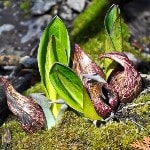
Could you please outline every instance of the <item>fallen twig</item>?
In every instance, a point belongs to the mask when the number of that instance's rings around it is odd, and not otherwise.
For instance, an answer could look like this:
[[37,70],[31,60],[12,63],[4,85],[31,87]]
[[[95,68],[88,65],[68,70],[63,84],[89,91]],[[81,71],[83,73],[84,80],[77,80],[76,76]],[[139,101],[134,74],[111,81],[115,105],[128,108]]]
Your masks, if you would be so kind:
[[146,101],[148,102],[143,103],[145,102],[141,103],[133,103],[123,107],[122,109],[117,112],[119,112],[123,109],[127,109],[125,110],[130,109],[130,110],[136,107],[138,107],[146,105],[150,105],[150,101]]

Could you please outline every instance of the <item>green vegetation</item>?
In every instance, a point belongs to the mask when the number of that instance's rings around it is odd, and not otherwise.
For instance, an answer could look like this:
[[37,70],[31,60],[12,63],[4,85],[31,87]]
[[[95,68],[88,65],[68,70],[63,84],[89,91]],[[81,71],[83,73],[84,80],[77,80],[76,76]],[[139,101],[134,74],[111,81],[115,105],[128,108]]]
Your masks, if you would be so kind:
[[46,94],[46,92],[44,86],[40,81],[39,83],[37,83],[26,91],[25,90],[24,95],[28,96],[29,95],[33,93],[41,93]]
[[[65,65],[68,65],[70,58],[70,42],[67,29],[66,28],[66,27],[62,21],[58,16],[57,16],[53,18],[44,31],[40,40],[40,42],[38,50],[38,57],[37,55],[38,62],[38,66],[41,78],[41,80],[46,90],[46,95],[50,100],[54,101],[58,98],[58,94],[51,82],[50,77],[50,71],[54,63],[57,62],[61,63]],[[54,116],[55,116],[56,118],[59,113],[60,109],[60,105],[53,103],[52,106],[52,111]]]
[[30,6],[30,0],[23,0],[20,4],[20,9],[26,14],[30,13],[29,12]]
[[[140,124],[144,127],[142,128],[130,121],[113,122],[109,122],[103,125],[102,123],[100,127],[95,127],[92,123],[85,120],[80,116],[71,110],[66,111],[62,119],[56,126],[49,130],[45,131],[44,130],[34,134],[30,135],[23,132],[19,125],[17,121],[10,121],[5,123],[0,129],[0,137],[4,128],[9,128],[12,134],[12,139],[10,147],[14,150],[17,149],[28,149],[32,150],[36,149],[41,150],[55,149],[59,150],[66,149],[66,150],[71,149],[103,149],[107,149],[109,148],[117,150],[124,149],[130,149],[129,144],[138,139],[142,139],[143,136],[148,136],[148,132],[143,128],[150,130],[149,119],[150,105],[146,105],[133,109],[129,116],[135,116],[136,112],[140,114],[140,119],[135,121]],[[150,97],[150,93],[146,95],[141,95],[135,102],[144,102],[149,101]]]
[[[131,110],[128,115],[132,119],[136,119],[137,124],[127,120],[123,119],[125,121],[116,122],[114,121],[103,124],[99,127],[95,127],[92,122],[88,121],[71,109],[68,109],[63,116],[62,120],[49,130],[43,130],[31,135],[26,133],[21,129],[19,124],[16,120],[9,118],[7,122],[0,127],[0,137],[1,139],[4,129],[6,128],[10,129],[12,135],[12,140],[10,145],[10,149],[17,150],[28,149],[32,150],[36,149],[41,150],[56,150],[54,149],[60,150],[64,149],[65,150],[71,149],[75,150],[94,149],[113,149],[117,150],[124,149],[131,149],[129,144],[138,139],[140,139],[144,136],[148,136],[149,134],[147,130],[150,130],[149,120],[150,110],[150,106],[146,104],[143,106],[137,107]],[[97,59],[100,53],[104,52],[105,48],[106,36],[104,29],[104,22],[103,22],[106,11],[109,6],[105,0],[93,0],[90,6],[80,15],[76,19],[74,23],[74,28],[71,33],[71,37],[73,42],[80,44],[83,49],[98,63]],[[123,23],[124,46],[124,50],[133,52],[134,50],[128,42],[129,34],[127,26]],[[38,92],[46,94],[43,84],[39,83],[33,87],[25,92],[25,95]],[[150,97],[150,93],[145,95],[142,95],[135,100],[136,103],[144,102],[149,101]],[[143,128],[137,125],[143,125]],[[0,146],[2,140],[0,139]]]
[[10,0],[4,0],[3,3],[3,7],[8,8],[9,6],[10,8],[12,4]]
[[[90,56],[93,59],[100,65],[98,58],[101,53],[103,53],[108,50],[106,46],[107,38],[107,36],[104,25],[104,21],[105,15],[110,5],[104,0],[100,1],[96,0],[93,0],[91,4],[87,7],[87,9],[76,18],[73,25],[74,27],[71,33],[71,41],[75,42],[73,43],[78,43]],[[128,41],[129,35],[129,31],[127,26],[123,21],[123,19],[121,20],[122,24],[123,44],[123,51],[127,49],[126,47],[132,49]]]
[[[102,53],[103,53],[107,50],[105,44],[107,37],[104,26],[104,21],[105,15],[110,5],[104,0],[98,1],[100,0],[93,0],[91,4],[84,10],[84,12],[79,15],[75,20],[73,26],[74,27],[70,34],[71,36],[71,41],[80,45],[87,54],[89,54],[92,59],[96,61],[96,63],[100,65],[100,63],[98,59],[98,56]],[[134,53],[135,57],[142,59],[142,60],[150,62],[150,58],[146,56],[141,55],[141,52],[132,47],[129,42],[130,32],[128,26],[125,24],[123,18],[122,21],[122,25],[123,45],[123,51]],[[149,38],[146,38],[146,43],[144,39],[145,44],[149,42]]]
[[105,32],[101,30],[105,29],[104,28],[104,18],[107,11],[109,7],[107,2],[104,0],[98,1],[100,0],[93,0],[91,4],[84,10],[84,12],[79,15],[75,20],[73,26],[74,27],[71,33],[71,37],[72,37],[71,41],[77,42],[79,44],[87,42],[90,38],[95,37],[99,32],[99,34]]
[[[38,51],[38,64],[39,70],[41,77],[42,82],[45,87],[46,91],[46,95],[52,102],[57,100],[58,96],[65,101],[67,105],[68,105],[75,110],[81,113],[86,117],[92,120],[101,120],[103,116],[97,114],[89,96],[80,79],[77,74],[73,72],[71,68],[69,68],[70,54],[70,42],[67,30],[64,24],[60,18],[57,16],[52,19],[52,20],[46,28],[40,40]],[[122,34],[120,13],[120,9],[116,5],[112,5],[107,12],[105,19],[105,26],[107,33],[107,41],[106,45],[108,50],[104,52],[110,52],[114,50],[119,49],[118,51],[122,51]],[[53,103],[51,109],[53,114],[56,118],[59,113],[60,109],[56,103]],[[104,68],[107,68],[108,72],[110,70],[108,66],[112,64],[112,61],[104,60]],[[46,121],[51,120],[51,118],[47,118]],[[80,61],[82,60],[77,60]],[[104,78],[103,81],[104,83]]]

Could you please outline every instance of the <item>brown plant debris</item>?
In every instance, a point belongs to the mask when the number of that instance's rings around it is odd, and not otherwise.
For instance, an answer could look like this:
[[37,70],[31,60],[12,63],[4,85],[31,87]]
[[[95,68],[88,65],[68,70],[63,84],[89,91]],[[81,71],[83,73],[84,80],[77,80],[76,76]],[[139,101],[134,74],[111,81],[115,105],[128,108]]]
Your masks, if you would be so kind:
[[146,135],[142,140],[138,140],[136,141],[131,144],[130,144],[133,149],[140,150],[150,150],[150,137],[146,137]]

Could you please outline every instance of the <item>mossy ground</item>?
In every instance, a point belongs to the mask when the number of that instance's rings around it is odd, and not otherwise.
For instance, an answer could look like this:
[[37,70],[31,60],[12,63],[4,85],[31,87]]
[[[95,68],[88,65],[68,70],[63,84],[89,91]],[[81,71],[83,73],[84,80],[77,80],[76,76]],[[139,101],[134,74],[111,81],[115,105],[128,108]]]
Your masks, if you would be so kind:
[[[97,0],[93,0],[90,6],[81,14],[76,18],[73,25],[74,25],[74,27],[71,33],[71,40],[74,42],[79,44],[91,57],[95,59],[96,58],[102,53],[103,53],[106,51],[107,51],[105,43],[108,36],[105,30],[104,21],[105,16],[107,11],[110,6],[110,5],[107,1],[103,0],[101,1]],[[127,41],[130,35],[129,34],[129,30],[126,24],[125,24],[122,19],[122,23],[123,41],[124,47],[130,47],[128,41]]]
[[[132,117],[133,121],[136,119],[136,123],[131,121],[127,118],[123,121],[118,122],[114,121],[109,122],[105,124],[103,124],[99,127],[95,127],[93,123],[86,120],[79,115],[75,112],[71,110],[66,111],[62,119],[56,126],[49,130],[45,131],[40,131],[31,135],[24,132],[20,127],[19,123],[15,120],[10,120],[5,123],[0,129],[0,136],[2,136],[2,131],[6,128],[10,129],[12,136],[12,140],[10,146],[10,148],[14,150],[23,149],[28,149],[32,150],[37,149],[42,150],[50,150],[48,149],[55,150],[62,150],[76,149],[80,150],[87,149],[113,149],[117,150],[124,149],[131,149],[130,144],[137,139],[141,139],[144,136],[148,136],[149,134],[147,130],[150,130],[149,118],[150,114],[150,105],[143,105],[145,106],[138,107],[134,109],[130,112],[130,116],[133,114],[139,115],[141,119],[139,119]],[[146,95],[143,95],[136,99],[136,103],[149,101],[150,97],[150,93]],[[138,125],[139,124],[143,126],[143,128]]]
[[[117,122],[116,121],[110,122],[103,124],[99,127],[95,127],[93,123],[89,121],[87,121],[78,114],[72,110],[67,110],[64,115],[61,121],[56,126],[49,130],[43,130],[33,134],[28,134],[23,131],[20,127],[18,121],[10,118],[0,128],[0,137],[2,137],[3,131],[6,128],[10,129],[12,138],[10,149],[16,150],[20,149],[41,150],[67,150],[71,149],[76,150],[82,150],[87,149],[91,150],[106,149],[118,150],[123,149],[131,149],[130,143],[145,136],[149,136],[150,124],[149,125],[150,115],[150,105],[145,105],[143,106],[134,108],[129,112],[128,116],[121,121]],[[108,8],[108,4],[103,0],[93,0],[91,5],[75,20],[74,27],[73,31],[71,33],[72,41],[77,43],[96,61],[101,50],[103,51],[105,39],[106,39],[103,22],[105,13]],[[150,94],[146,94],[139,97],[135,100],[136,103],[150,101]],[[25,93],[28,94],[34,92],[44,92],[40,83],[35,87]],[[125,26],[124,30],[125,34],[125,40],[124,44],[126,48],[132,49],[129,44],[127,40],[129,36],[127,27]],[[136,123],[132,122],[135,121]]]
[[[71,42],[79,44],[87,54],[89,54],[92,59],[94,59],[97,64],[101,64],[98,62],[100,62],[98,58],[100,54],[104,53],[104,52],[108,51],[106,44],[107,37],[108,37],[105,30],[104,21],[105,16],[108,9],[108,8],[112,5],[107,2],[109,1],[101,0],[102,1],[97,0],[93,0],[91,4],[84,10],[84,12],[79,15],[75,20],[73,24],[73,28],[74,27],[70,34],[71,38]],[[123,49],[122,51],[126,52],[130,52],[135,55],[135,57],[142,59],[142,60],[150,62],[150,58],[146,56],[141,55],[141,51],[134,48],[134,46],[133,48],[129,42],[130,34],[131,31],[125,23],[122,17],[122,31],[123,45]],[[148,38],[144,38],[140,40],[143,41],[144,41],[145,45],[147,43],[149,43],[149,36]]]

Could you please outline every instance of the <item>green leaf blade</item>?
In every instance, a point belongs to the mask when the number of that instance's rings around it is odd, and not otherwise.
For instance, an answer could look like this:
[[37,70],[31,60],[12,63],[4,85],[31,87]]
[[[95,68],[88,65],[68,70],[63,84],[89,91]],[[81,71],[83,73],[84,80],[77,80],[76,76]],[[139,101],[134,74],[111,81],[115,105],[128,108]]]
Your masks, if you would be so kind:
[[106,31],[109,35],[112,33],[113,25],[115,21],[117,18],[117,9],[118,7],[117,6],[113,4],[108,10],[105,17],[104,23]]
[[116,50],[120,52],[124,51],[123,50],[123,38],[122,31],[121,18],[119,15],[118,17],[114,23],[113,30],[111,37],[111,38],[113,42],[113,46],[114,44],[115,50]]
[[85,88],[83,92],[84,97],[83,100],[83,104],[84,116],[92,120],[103,120],[103,118],[97,114],[97,113],[89,96],[85,90]]
[[[116,51],[122,52],[123,50],[123,45],[122,28],[121,21],[120,10],[118,6],[116,5],[112,5],[107,12],[105,18],[104,22],[106,33],[107,31],[107,38],[105,42],[105,53],[109,52]],[[114,61],[108,59],[104,59],[103,63],[104,65],[106,75],[106,79],[108,78],[114,68],[115,68],[116,64]]]
[[57,92],[58,92],[60,97],[62,97],[65,102],[71,107],[76,110],[84,114],[84,116],[92,120],[102,120],[102,117],[98,115],[88,94],[81,81],[77,75],[69,68],[61,64],[57,63],[55,63],[52,68],[50,73],[50,77],[51,81]]
[[47,47],[51,36],[53,35],[61,42],[59,43],[63,43],[64,50],[66,55],[67,55],[67,63],[69,63],[70,55],[70,43],[68,33],[66,28],[64,24],[61,19],[57,16],[53,18],[53,19],[46,28],[43,33],[42,37],[41,37],[39,46],[38,51],[38,57],[37,55],[38,60],[38,64],[39,70],[41,77],[41,79],[45,86],[46,82],[45,75],[46,70],[45,65],[46,61]]
[[[38,50],[38,57],[37,55],[38,61],[38,65],[41,78],[43,84],[44,84],[46,91],[47,96],[52,100],[52,101],[57,99],[57,93],[52,84],[49,78],[49,74],[51,67],[54,62],[60,62],[67,65],[69,64],[70,56],[70,43],[68,33],[66,28],[64,24],[61,19],[57,16],[55,17],[54,17],[47,27],[46,27],[40,40],[40,42]],[[56,117],[59,111],[60,106],[55,104],[54,105],[53,103],[52,108],[53,113],[55,116]]]
[[83,92],[83,87],[82,83],[75,73],[69,68],[61,64],[57,63],[55,63],[51,69],[50,74],[50,79],[52,83],[59,95],[69,106],[78,111],[82,113],[83,113],[83,95],[82,90]]
[[65,52],[65,48],[64,50],[63,46],[57,38],[58,37],[52,36],[50,36],[50,39],[47,47],[46,58],[45,67],[44,65],[45,69],[45,82],[46,80],[45,85],[47,90],[49,94],[49,98],[53,100],[55,100],[57,98],[57,94],[49,78],[49,73],[52,66],[55,62],[60,62],[67,65],[67,57]]
[[120,10],[118,6],[116,5],[112,5],[107,12],[105,18],[104,22],[105,28],[109,38],[106,44],[107,44],[107,48],[109,52],[113,50],[120,51],[122,51],[123,40],[122,37],[122,30],[121,23]]

